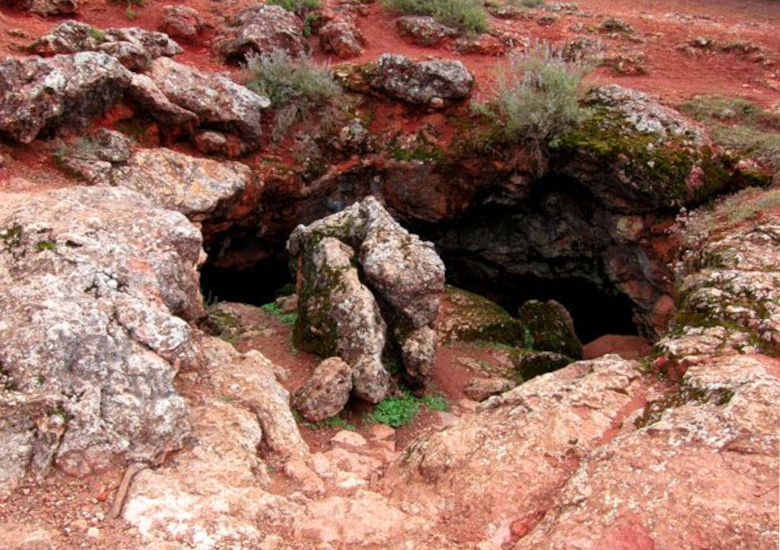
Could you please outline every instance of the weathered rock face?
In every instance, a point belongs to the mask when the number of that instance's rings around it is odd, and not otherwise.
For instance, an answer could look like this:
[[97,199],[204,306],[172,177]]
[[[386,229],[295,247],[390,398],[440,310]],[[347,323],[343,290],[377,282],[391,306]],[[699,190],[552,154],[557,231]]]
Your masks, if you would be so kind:
[[12,0],[8,3],[15,5],[20,8],[42,16],[66,15],[75,14],[79,6],[83,2],[80,0]]
[[465,99],[470,95],[474,82],[474,77],[459,60],[435,60],[416,62],[402,56],[385,54],[379,58],[376,76],[372,84],[375,88],[392,97],[418,105],[435,105],[436,101]]
[[163,33],[147,31],[137,27],[100,30],[85,23],[74,21],[64,21],[29,46],[31,52],[41,56],[51,56],[61,54],[70,54],[86,51],[99,51],[116,57],[128,69],[136,71],[145,69],[151,60],[161,56],[172,56],[182,53],[182,48]]
[[311,422],[318,422],[334,416],[344,408],[348,401],[352,388],[352,367],[338,357],[327,359],[319,364],[312,376],[303,386],[296,391],[293,400],[293,407],[307,420]]
[[215,51],[229,61],[236,63],[244,63],[248,53],[268,54],[275,50],[283,50],[294,58],[307,53],[308,47],[303,32],[303,22],[294,14],[276,5],[260,5],[245,9],[231,18],[230,22],[221,28],[213,43]]
[[[306,349],[315,349],[322,355],[337,354],[354,367],[355,393],[374,403],[385,397],[389,389],[388,376],[380,361],[386,339],[386,322],[392,329],[391,338],[402,350],[407,375],[412,383],[421,383],[431,369],[437,337],[431,327],[437,316],[444,283],[444,266],[430,245],[421,241],[401,228],[374,198],[370,197],[336,214],[295,230],[288,241],[288,250],[298,267],[299,318],[296,327],[296,340]],[[380,314],[380,303],[385,310]]]
[[50,133],[62,127],[84,128],[93,116],[102,114],[121,98],[130,81],[130,74],[115,58],[103,53],[84,52],[71,55],[59,55],[48,59],[36,58],[21,59],[9,58],[0,63],[0,131],[21,143],[30,143],[41,133]]
[[322,27],[319,32],[320,44],[324,51],[336,54],[339,58],[346,59],[361,55],[364,51],[365,46],[367,42],[363,34],[356,25],[354,19],[346,17],[342,17],[329,22]]
[[162,207],[181,212],[193,221],[216,220],[228,218],[246,190],[255,184],[255,177],[247,166],[234,162],[222,162],[192,157],[163,148],[138,151],[123,164],[116,166],[110,173],[110,184],[135,190],[150,198],[154,203]]
[[111,171],[115,165],[127,162],[132,154],[132,143],[127,137],[120,133],[112,130],[100,129],[91,136],[77,141],[75,145],[66,148],[57,155],[57,161],[62,168],[91,184],[106,184],[110,183]]
[[270,102],[267,98],[259,96],[246,88],[221,75],[204,73],[195,69],[175,62],[164,57],[154,60],[147,75],[168,102],[158,103],[150,100],[146,105],[151,111],[152,116],[168,117],[170,110],[169,102],[196,115],[200,127],[218,130],[238,136],[249,147],[256,147],[262,135],[261,115],[263,110],[270,106]]
[[74,188],[33,195],[3,195],[0,205],[0,360],[3,382],[0,386],[0,425],[5,459],[0,467],[0,490],[7,491],[28,468],[40,475],[55,467],[82,476],[118,460],[157,462],[179,446],[188,429],[185,404],[172,383],[178,369],[197,365],[198,347],[188,322],[202,315],[197,269],[201,253],[201,234],[180,214],[155,208],[145,198],[126,189]]

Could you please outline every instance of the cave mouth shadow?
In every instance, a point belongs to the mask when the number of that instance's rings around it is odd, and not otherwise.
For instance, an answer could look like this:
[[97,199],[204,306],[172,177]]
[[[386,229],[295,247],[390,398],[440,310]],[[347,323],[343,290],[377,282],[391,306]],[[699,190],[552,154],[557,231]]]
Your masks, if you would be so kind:
[[[515,317],[520,306],[528,300],[556,300],[565,306],[572,316],[577,334],[584,344],[606,334],[639,335],[638,329],[632,318],[633,310],[631,300],[620,292],[610,293],[586,279],[572,278],[545,279],[529,275],[506,276],[505,284],[498,286],[487,281],[480,281],[448,265],[449,283],[497,302]],[[279,258],[265,261],[243,269],[223,268],[207,263],[201,268],[201,290],[207,303],[222,301],[236,302],[259,306],[274,301],[280,288],[295,283],[287,263]]]
[[529,300],[537,300],[542,301],[555,300],[562,304],[571,314],[577,336],[585,344],[607,334],[638,336],[639,330],[633,319],[633,302],[624,294],[619,292],[609,293],[591,281],[579,278],[546,279],[530,275],[508,276],[509,283],[498,287],[466,277],[453,277],[452,284],[490,299],[502,306],[512,315],[516,317],[519,307]]

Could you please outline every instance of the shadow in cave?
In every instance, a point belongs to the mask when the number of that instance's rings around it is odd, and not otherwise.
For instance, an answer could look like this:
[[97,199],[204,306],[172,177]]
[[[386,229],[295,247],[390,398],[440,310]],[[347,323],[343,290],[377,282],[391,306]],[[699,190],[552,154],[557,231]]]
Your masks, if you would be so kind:
[[220,301],[238,302],[258,306],[274,301],[277,296],[277,291],[288,284],[294,284],[294,280],[290,273],[286,262],[279,260],[267,260],[244,269],[228,268],[222,268],[206,263],[201,269],[201,288],[204,299],[208,303]]
[[572,315],[577,335],[584,344],[607,334],[638,335],[638,330],[632,318],[632,303],[628,297],[621,293],[610,294],[593,283],[583,279],[569,278],[549,280],[531,276],[512,276],[511,285],[498,289],[494,286],[488,287],[466,277],[459,277],[451,282],[455,285],[484,296],[498,303],[515,316],[521,305],[529,300],[547,301],[553,299],[563,304]]

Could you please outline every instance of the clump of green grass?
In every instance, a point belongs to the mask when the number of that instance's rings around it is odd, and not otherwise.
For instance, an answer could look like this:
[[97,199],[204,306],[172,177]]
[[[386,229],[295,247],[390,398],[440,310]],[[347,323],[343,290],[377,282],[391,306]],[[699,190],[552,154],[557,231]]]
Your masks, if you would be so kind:
[[296,418],[302,421],[303,425],[311,429],[319,429],[338,428],[350,431],[356,431],[356,426],[348,422],[340,413],[330,418],[314,423],[302,420],[302,417],[297,413],[295,413]]
[[714,140],[724,147],[742,155],[750,156],[759,162],[771,168],[774,174],[775,181],[780,181],[780,114],[768,112],[753,102],[737,98],[697,96],[681,105],[681,110],[685,113],[701,122],[708,127]]
[[333,72],[328,65],[318,65],[306,56],[293,60],[288,53],[282,50],[275,50],[271,53],[248,56],[247,61],[249,77],[245,85],[257,94],[268,97],[276,111],[276,122],[272,138],[277,141],[283,138],[295,123],[309,121],[315,112],[322,112],[327,107],[338,106],[343,95],[343,90],[336,81]]
[[463,29],[463,30],[475,33],[483,33],[490,29],[487,15],[481,0],[383,0],[383,4],[388,10],[405,14],[424,15],[429,15],[442,24]]
[[450,406],[445,396],[441,395],[426,395],[421,398],[422,403],[429,409],[433,411],[442,412],[446,412],[450,410]]
[[494,97],[489,102],[474,105],[475,110],[486,117],[495,126],[495,135],[500,143],[511,145],[522,145],[527,149],[534,169],[540,173],[544,171],[547,148],[552,145],[568,131],[584,121],[589,112],[579,104],[586,90],[582,80],[594,68],[591,62],[585,59],[565,60],[561,53],[542,42],[532,46],[527,52],[510,56],[499,69]]
[[283,313],[279,306],[276,303],[272,302],[261,306],[261,309],[271,314],[285,324],[292,326],[296,323],[297,319],[297,313]]

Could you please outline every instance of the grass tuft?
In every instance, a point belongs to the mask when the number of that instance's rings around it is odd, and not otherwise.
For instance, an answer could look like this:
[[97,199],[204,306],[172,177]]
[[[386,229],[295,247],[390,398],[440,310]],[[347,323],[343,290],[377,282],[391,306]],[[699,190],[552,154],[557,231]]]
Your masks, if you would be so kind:
[[383,0],[383,5],[388,10],[405,14],[424,15],[430,15],[440,23],[475,33],[486,33],[490,28],[487,15],[481,0]]

